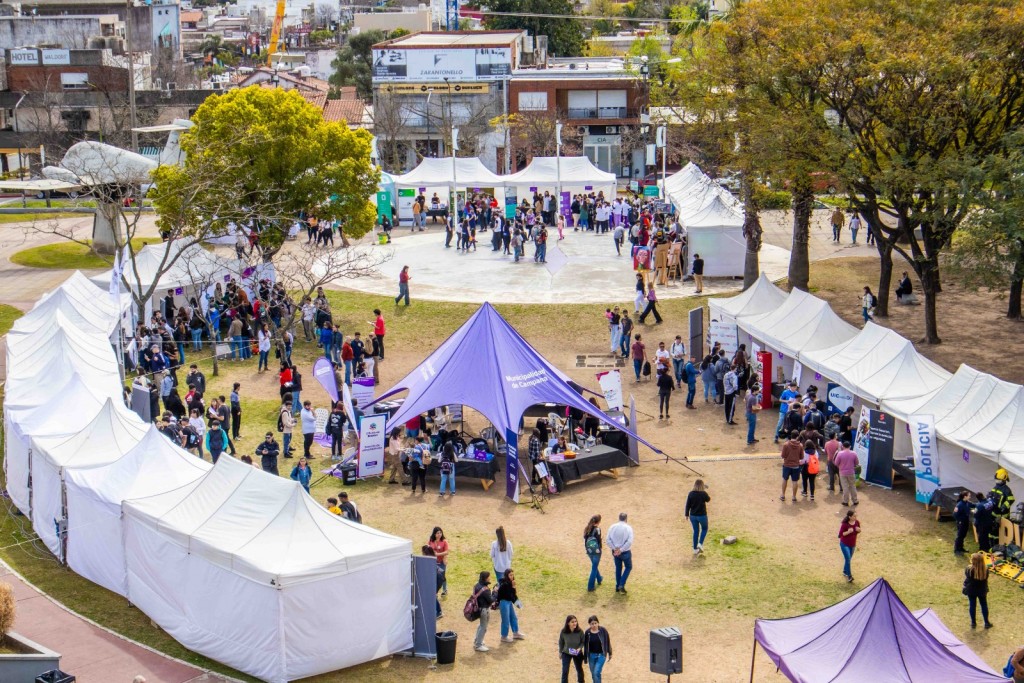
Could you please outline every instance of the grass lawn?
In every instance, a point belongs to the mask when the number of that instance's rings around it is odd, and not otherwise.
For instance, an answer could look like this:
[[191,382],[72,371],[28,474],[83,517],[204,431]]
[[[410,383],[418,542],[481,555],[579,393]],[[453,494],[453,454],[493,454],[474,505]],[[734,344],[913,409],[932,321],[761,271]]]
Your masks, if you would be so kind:
[[[682,518],[682,502],[696,475],[675,463],[665,463],[644,450],[640,457],[653,459],[613,480],[599,475],[572,485],[539,510],[504,500],[500,482],[485,493],[475,480],[460,479],[456,498],[438,499],[436,478],[428,477],[427,494],[410,495],[409,489],[372,479],[349,487],[332,478],[318,483],[311,492],[318,501],[347,488],[369,525],[412,540],[417,554],[435,524],[443,527],[452,548],[441,630],[452,629],[460,634],[457,663],[431,672],[429,662],[400,656],[309,679],[317,682],[421,680],[441,675],[452,681],[497,680],[515,667],[517,678],[550,680],[555,666],[554,645],[566,614],[598,614],[615,639],[615,655],[604,676],[609,683],[646,678],[648,629],[672,625],[683,629],[687,680],[731,682],[748,679],[754,618],[789,616],[819,609],[852,594],[883,575],[912,609],[932,606],[952,631],[992,665],[1003,664],[1024,629],[1024,614],[1019,608],[1021,591],[1004,579],[992,577],[990,599],[996,630],[969,631],[961,586],[962,560],[951,555],[952,525],[938,524],[913,499],[913,488],[904,485],[890,491],[865,486],[858,512],[865,529],[854,560],[855,584],[842,581],[836,537],[842,507],[818,477],[818,502],[778,503],[778,459],[691,463],[709,484],[711,525],[705,558],[692,558],[689,526]],[[231,671],[184,649],[121,598],[60,567],[41,544],[21,543],[32,536],[25,519],[8,513],[0,522],[0,556],[54,598],[104,625],[162,651],[216,671]],[[388,328],[381,384],[388,388],[411,370],[477,308],[475,304],[420,302],[397,308],[389,296],[329,291],[335,320],[346,334],[371,331],[374,307],[383,309]],[[608,354],[604,305],[498,305],[498,309],[532,345],[576,381],[594,387],[594,369],[575,369],[576,354]],[[479,570],[490,569],[488,549],[497,525],[504,525],[514,545],[525,641],[498,645],[499,618],[494,613],[486,641],[493,651],[485,655],[472,652],[473,625],[459,614]],[[628,385],[638,404],[640,433],[674,456],[744,453],[743,434],[723,424],[719,409],[699,401],[696,411],[678,411],[680,395],[671,422],[651,419],[657,402],[650,384]],[[279,401],[276,374],[255,372],[256,362],[219,362],[220,376],[213,377],[209,353],[186,350],[186,363],[197,362],[208,378],[208,396],[227,395],[234,381],[242,382],[243,437],[236,446],[240,455],[250,453],[266,431],[274,432]],[[585,592],[588,563],[579,537],[590,514],[601,513],[605,531],[625,509],[637,536],[628,597],[614,594],[611,557],[601,559],[605,583],[596,593]],[[686,312],[705,303],[704,298],[658,302],[666,323],[638,327],[649,347],[686,331]],[[864,277],[844,261],[842,265],[813,267],[812,282],[828,295],[841,300],[843,287]],[[308,370],[319,349],[299,340],[293,358],[304,371],[303,398],[323,407],[327,398]],[[761,421],[759,454],[777,454],[764,424],[774,425],[774,411]],[[779,680],[767,658],[758,655],[755,681]],[[325,634],[344,615],[322,615]],[[280,474],[287,477],[295,460],[280,460]],[[740,537],[737,545],[719,545],[727,534]],[[327,466],[321,456],[312,462],[315,471]]]
[[64,218],[70,218],[81,214],[67,213],[20,213],[18,214],[0,214],[0,224],[25,223],[34,223]]
[[[11,262],[27,267],[53,269],[81,270],[110,268],[112,262],[108,258],[97,255],[87,246],[73,241],[65,241],[56,243],[33,247],[17,252],[10,257]],[[136,250],[147,244],[156,242],[160,238],[134,238],[132,242]]]
[[23,312],[18,308],[5,304],[0,304],[0,336],[6,334],[11,328],[16,320],[22,316]]

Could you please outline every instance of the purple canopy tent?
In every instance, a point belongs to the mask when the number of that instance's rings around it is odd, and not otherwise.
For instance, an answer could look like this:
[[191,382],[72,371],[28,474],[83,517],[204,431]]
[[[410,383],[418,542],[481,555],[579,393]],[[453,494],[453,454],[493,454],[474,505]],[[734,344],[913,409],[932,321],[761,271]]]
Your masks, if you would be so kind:
[[518,459],[516,451],[519,425],[524,412],[532,405],[548,402],[571,406],[598,418],[661,454],[662,452],[585,400],[571,385],[568,377],[548,362],[519,335],[489,303],[485,303],[471,317],[415,369],[394,387],[377,398],[375,403],[408,389],[408,397],[388,424],[400,424],[431,409],[450,404],[461,404],[477,410],[491,422],[507,443],[506,496],[518,501]]
[[[879,579],[849,598],[819,611],[786,619],[755,621],[755,653],[759,643],[787,679],[796,683],[863,683],[934,683],[940,681],[955,681],[959,683],[1005,683],[1006,679],[999,675],[952,635],[936,616],[927,609],[914,615],[902,602],[884,579]],[[753,682],[753,659],[750,678]]]

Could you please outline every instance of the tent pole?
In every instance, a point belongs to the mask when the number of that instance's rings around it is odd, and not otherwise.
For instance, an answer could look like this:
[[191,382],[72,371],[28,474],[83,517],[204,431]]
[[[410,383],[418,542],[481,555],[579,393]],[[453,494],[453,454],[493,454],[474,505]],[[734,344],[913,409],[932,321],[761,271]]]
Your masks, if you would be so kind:
[[750,683],[753,683],[754,679],[754,672],[756,653],[757,645],[757,641],[755,637],[752,652],[751,664]]

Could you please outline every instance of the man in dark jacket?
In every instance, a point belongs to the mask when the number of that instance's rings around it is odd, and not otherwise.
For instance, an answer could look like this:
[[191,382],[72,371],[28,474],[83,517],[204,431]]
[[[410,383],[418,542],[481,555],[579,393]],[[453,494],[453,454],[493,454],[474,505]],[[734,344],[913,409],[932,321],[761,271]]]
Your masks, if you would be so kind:
[[344,436],[344,428],[346,419],[342,404],[339,400],[334,406],[327,420],[326,431],[331,438],[331,453],[332,457],[341,457],[343,448]]
[[279,474],[278,469],[278,457],[280,453],[280,447],[274,439],[272,432],[267,432],[265,436],[265,441],[257,446],[255,450],[256,454],[261,457],[261,466],[263,470],[276,476]]

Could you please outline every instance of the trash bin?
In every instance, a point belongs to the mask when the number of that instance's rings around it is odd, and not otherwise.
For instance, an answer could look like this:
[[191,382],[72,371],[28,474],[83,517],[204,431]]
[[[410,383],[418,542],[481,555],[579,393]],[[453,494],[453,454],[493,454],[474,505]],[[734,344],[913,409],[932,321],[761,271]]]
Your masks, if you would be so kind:
[[75,683],[76,677],[61,671],[59,669],[55,669],[43,673],[34,679],[34,683]]
[[436,640],[437,664],[451,664],[455,662],[457,640],[458,634],[452,631],[436,632]]

